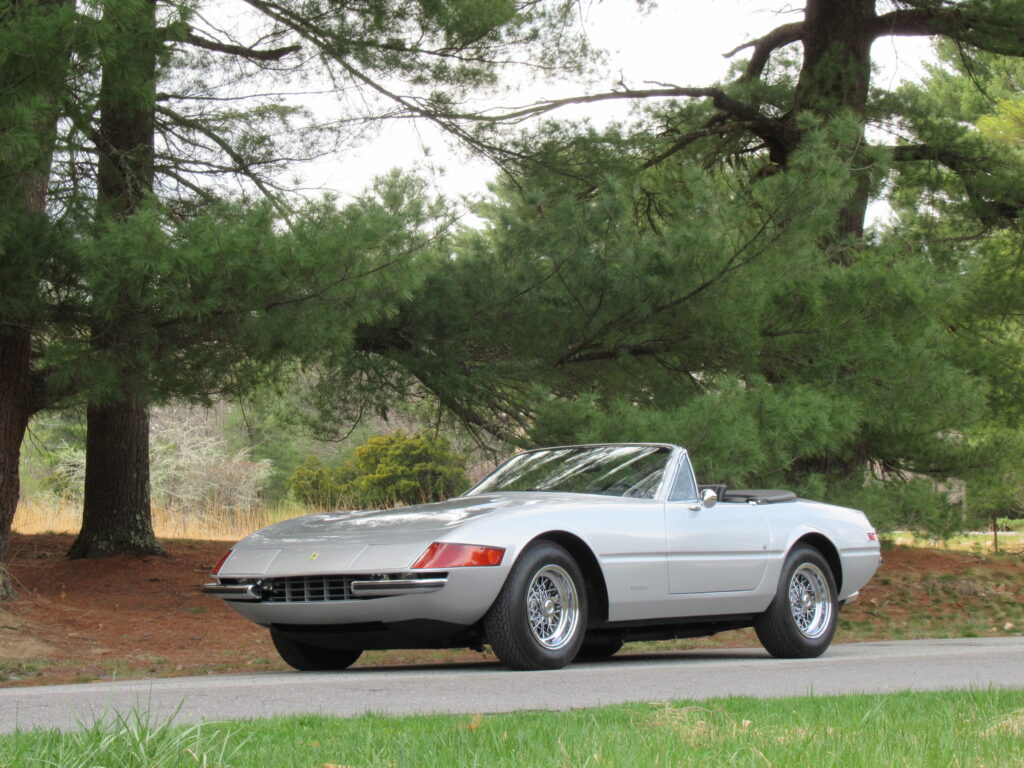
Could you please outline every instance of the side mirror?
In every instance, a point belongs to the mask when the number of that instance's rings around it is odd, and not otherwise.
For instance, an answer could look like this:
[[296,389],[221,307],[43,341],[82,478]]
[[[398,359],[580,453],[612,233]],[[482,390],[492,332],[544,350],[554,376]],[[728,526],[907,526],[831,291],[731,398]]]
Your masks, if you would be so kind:
[[705,508],[710,508],[717,504],[718,500],[718,497],[714,490],[710,489],[706,489],[702,492],[701,497],[702,503]]

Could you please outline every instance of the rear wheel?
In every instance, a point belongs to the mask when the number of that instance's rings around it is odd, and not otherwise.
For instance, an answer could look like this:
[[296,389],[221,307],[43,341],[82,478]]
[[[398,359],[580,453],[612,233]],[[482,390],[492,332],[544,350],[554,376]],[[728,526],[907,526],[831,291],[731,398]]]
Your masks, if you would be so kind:
[[541,541],[529,546],[517,560],[496,600],[484,618],[484,626],[488,642],[501,662],[512,669],[523,670],[556,669],[568,664],[576,657],[584,638],[587,615],[586,592],[582,575],[578,565],[565,549],[553,542]]
[[358,659],[362,652],[361,650],[343,649],[339,650],[316,647],[292,639],[275,631],[271,630],[271,637],[275,647],[281,657],[287,664],[300,671],[317,671],[340,670],[348,668]]
[[838,611],[837,592],[834,578],[828,563],[817,549],[800,544],[792,550],[785,561],[775,597],[767,610],[756,621],[754,626],[759,639],[767,651],[778,658],[807,658],[819,656],[829,647],[835,632]]

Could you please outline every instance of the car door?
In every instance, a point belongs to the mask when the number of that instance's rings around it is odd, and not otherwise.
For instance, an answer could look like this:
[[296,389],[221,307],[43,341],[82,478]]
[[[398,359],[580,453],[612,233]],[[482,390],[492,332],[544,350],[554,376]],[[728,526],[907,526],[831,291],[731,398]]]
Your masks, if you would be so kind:
[[688,457],[684,455],[677,468],[676,477],[665,505],[666,540],[670,594],[738,593],[756,589],[762,581],[767,568],[770,533],[766,515],[766,505],[720,502],[711,507],[704,507],[698,497],[698,491]]

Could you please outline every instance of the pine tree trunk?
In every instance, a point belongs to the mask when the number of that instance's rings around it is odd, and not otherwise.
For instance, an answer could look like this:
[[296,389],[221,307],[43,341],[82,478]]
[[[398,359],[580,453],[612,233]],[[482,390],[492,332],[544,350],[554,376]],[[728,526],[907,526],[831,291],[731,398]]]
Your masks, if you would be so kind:
[[[871,186],[871,163],[861,159],[861,150],[865,145],[864,126],[870,83],[871,67],[872,23],[876,16],[876,0],[807,0],[804,14],[803,59],[792,109],[789,116],[790,126],[795,129],[799,113],[810,112],[825,121],[845,115],[860,121],[859,128],[844,137],[843,151],[849,159],[852,176],[850,194],[837,214],[834,230],[822,243],[823,249],[834,263],[849,266],[854,262],[862,242]],[[826,476],[863,477],[869,463],[867,447],[859,443],[847,446],[837,455],[797,459],[791,468],[795,474],[822,474]],[[798,131],[792,130],[789,135],[798,136]]]
[[10,535],[19,496],[19,462],[20,450],[30,415],[30,363],[31,337],[29,331],[16,330],[0,334],[0,600],[8,599],[14,594],[4,566],[6,561]]
[[[120,395],[111,401],[91,403],[87,411],[86,473],[82,530],[68,554],[73,558],[107,557],[120,552],[142,554],[162,552],[152,530],[149,484],[149,421],[144,376],[130,358],[135,350],[130,325],[134,312],[132,296],[125,296],[117,314],[92,329],[95,344],[116,348],[120,362]],[[109,0],[104,5],[104,23],[126,34],[136,44],[121,49],[104,63],[99,96],[101,137],[97,179],[97,216],[123,220],[133,215],[153,188],[154,131],[156,64],[159,47],[154,0]]]
[[[875,18],[875,0],[807,0],[805,12],[803,43],[804,55],[791,118],[794,122],[800,112],[809,111],[827,119],[846,111],[864,121],[869,90],[871,69],[872,22]],[[860,131],[848,141],[852,166],[856,169],[850,197],[838,216],[836,240],[857,242],[862,238],[870,190],[870,163],[859,161],[861,147],[865,146],[862,121]],[[852,256],[848,253],[837,257],[842,261],[848,261]]]
[[[62,92],[71,49],[69,29],[61,15],[75,0],[15,0],[5,6],[0,22],[5,28],[43,30],[64,46],[65,58],[52,56],[52,45],[42,43],[38,49],[51,51],[49,56],[8,56],[0,68],[0,93],[4,94],[6,109],[34,104],[33,130],[38,138],[37,151],[0,152],[0,214],[24,222],[34,217],[45,217],[49,178]],[[0,600],[12,598],[13,589],[5,568],[11,532],[20,492],[19,464],[21,447],[30,416],[43,405],[37,398],[32,361],[33,326],[40,318],[20,313],[0,318]],[[42,282],[42,276],[32,273],[28,284]],[[16,112],[12,120],[15,125],[25,116]],[[9,124],[0,124],[0,135],[10,129]],[[0,290],[20,290],[9,285],[0,285]],[[17,259],[18,253],[6,253],[4,258]]]
[[148,407],[128,402],[121,402],[102,406],[89,406],[87,413],[87,460],[82,529],[67,556],[74,558],[100,558],[123,552],[138,554],[158,554],[162,552],[154,536],[150,512],[149,453],[149,418]]
[[810,110],[822,115],[832,115],[843,109],[850,109],[863,119],[865,115],[871,69],[870,51],[872,42],[872,23],[875,18],[875,0],[807,0],[804,20],[803,45],[804,56],[795,97],[794,111]]

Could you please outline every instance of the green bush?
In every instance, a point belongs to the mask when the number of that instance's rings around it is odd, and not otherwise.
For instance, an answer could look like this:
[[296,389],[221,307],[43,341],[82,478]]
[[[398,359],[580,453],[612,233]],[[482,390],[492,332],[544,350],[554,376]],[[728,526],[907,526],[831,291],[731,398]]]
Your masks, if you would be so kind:
[[452,452],[446,439],[423,431],[410,435],[403,432],[370,438],[337,466],[329,467],[316,457],[309,457],[292,475],[289,481],[290,492],[298,501],[320,507],[385,507],[441,500],[464,490],[467,484],[463,457]]
[[357,506],[350,500],[348,484],[353,477],[341,475],[344,464],[334,467],[326,466],[319,457],[310,454],[302,464],[295,469],[287,481],[287,487],[293,498],[302,503],[321,508],[336,508]]

